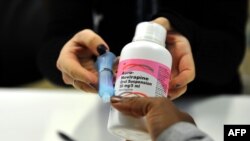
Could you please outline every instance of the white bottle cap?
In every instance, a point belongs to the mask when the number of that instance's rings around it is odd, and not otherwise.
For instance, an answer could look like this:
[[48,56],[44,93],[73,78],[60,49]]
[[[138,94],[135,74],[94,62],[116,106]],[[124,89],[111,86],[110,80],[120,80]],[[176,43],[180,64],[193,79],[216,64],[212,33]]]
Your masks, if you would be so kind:
[[163,46],[165,46],[165,44],[166,36],[167,32],[165,28],[159,24],[151,22],[142,22],[137,25],[135,33],[133,40],[133,41],[137,41],[144,40],[151,41]]

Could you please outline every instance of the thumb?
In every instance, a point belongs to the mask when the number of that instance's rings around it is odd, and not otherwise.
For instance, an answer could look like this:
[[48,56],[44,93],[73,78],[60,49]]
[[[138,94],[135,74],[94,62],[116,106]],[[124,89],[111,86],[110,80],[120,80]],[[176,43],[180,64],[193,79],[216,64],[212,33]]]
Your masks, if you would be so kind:
[[109,48],[107,44],[102,38],[103,37],[101,37],[93,31],[89,29],[85,29],[81,31],[76,34],[72,39],[73,42],[78,44],[82,45],[87,48],[94,54],[97,56],[100,55],[100,51],[98,47],[100,47],[100,46],[106,50],[109,50]]
[[152,21],[152,22],[157,23],[161,25],[168,31],[169,31],[173,30],[169,20],[167,18],[163,17],[159,17],[153,20]]
[[138,97],[126,97],[114,96],[111,98],[111,102],[112,106],[122,113],[128,115],[135,117],[141,117],[146,115],[149,111],[151,107],[153,102],[150,98]]

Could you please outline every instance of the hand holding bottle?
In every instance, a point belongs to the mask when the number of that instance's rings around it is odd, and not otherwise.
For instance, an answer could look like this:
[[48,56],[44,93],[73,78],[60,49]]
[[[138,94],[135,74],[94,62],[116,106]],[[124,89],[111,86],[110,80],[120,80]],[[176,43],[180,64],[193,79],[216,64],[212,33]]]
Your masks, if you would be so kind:
[[152,21],[153,22],[157,23],[163,26],[168,32],[166,41],[167,47],[172,56],[173,63],[172,66],[171,79],[169,85],[169,90],[168,95],[171,99],[175,99],[184,94],[187,88],[188,83],[190,83],[195,77],[195,67],[191,48],[190,44],[186,37],[174,31],[174,30],[170,23],[167,19],[163,17],[159,17]]
[[152,140],[156,140],[157,138],[163,131],[176,123],[181,122],[186,122],[193,123],[194,125],[194,121],[192,117],[188,114],[181,111],[172,103],[170,99],[162,97],[152,97],[148,98],[138,97],[118,97],[116,96],[111,98],[111,102],[112,106],[124,114],[130,116],[137,118],[143,117],[145,116],[146,117],[147,129],[149,133],[151,136]]

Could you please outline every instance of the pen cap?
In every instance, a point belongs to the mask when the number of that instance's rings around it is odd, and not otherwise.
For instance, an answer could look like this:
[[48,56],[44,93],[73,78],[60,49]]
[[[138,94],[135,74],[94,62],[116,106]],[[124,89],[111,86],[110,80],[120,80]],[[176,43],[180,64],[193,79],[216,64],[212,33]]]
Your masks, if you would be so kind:
[[166,37],[167,32],[165,28],[159,24],[151,22],[140,22],[136,27],[135,35],[134,36],[133,41],[138,41],[142,40],[146,41],[145,40],[154,42],[160,45],[165,47],[165,43]]
[[97,58],[97,62],[98,72],[99,72],[105,69],[110,69],[112,71],[113,64],[114,60],[116,57],[112,52],[107,51],[107,52],[101,55]]

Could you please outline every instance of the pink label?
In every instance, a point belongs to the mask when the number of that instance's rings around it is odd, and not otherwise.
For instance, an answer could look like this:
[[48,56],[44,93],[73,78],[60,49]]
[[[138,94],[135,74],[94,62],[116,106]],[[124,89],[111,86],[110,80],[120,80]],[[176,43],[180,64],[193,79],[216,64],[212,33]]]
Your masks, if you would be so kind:
[[[144,91],[146,88],[146,91],[141,93],[145,93],[148,91],[152,92],[150,93],[155,93],[155,96],[166,96],[168,91],[170,75],[171,71],[168,67],[160,63],[154,61],[142,59],[127,59],[129,60],[124,60],[120,62],[119,63],[117,75],[117,80],[124,83],[122,84],[118,82],[121,87],[117,88],[118,92],[119,91],[123,90],[127,92],[131,89],[127,88],[127,89],[122,88],[127,85],[129,85],[133,86],[133,93],[140,92],[140,88],[144,87]],[[137,90],[135,86],[139,85],[137,86],[141,85],[140,86]],[[156,83],[155,85],[152,83]],[[151,90],[154,89],[153,91]]]

